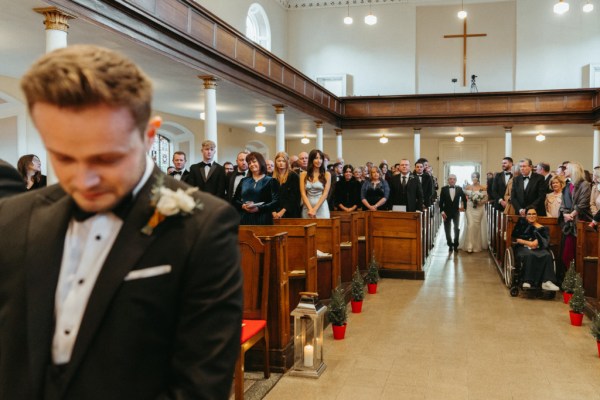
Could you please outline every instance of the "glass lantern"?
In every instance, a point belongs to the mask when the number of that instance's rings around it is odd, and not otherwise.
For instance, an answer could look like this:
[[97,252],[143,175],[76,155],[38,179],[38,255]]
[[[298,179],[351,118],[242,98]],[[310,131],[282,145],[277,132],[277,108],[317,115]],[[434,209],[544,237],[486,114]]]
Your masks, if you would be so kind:
[[323,340],[324,318],[327,308],[319,301],[317,293],[309,292],[300,292],[301,299],[296,309],[290,313],[294,318],[294,365],[290,373],[291,375],[318,378],[326,368],[326,366],[323,361]]

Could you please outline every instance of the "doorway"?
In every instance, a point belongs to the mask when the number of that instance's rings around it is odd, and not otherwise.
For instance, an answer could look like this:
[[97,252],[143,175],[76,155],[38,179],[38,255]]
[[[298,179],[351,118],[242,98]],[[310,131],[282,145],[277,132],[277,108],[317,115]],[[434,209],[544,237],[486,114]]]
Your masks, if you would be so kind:
[[456,175],[457,179],[457,185],[458,185],[464,188],[467,184],[471,183],[471,176],[473,172],[479,172],[481,175],[481,163],[475,162],[466,162],[457,161],[453,162],[444,162],[444,182],[442,186],[446,184],[448,176],[452,174]]

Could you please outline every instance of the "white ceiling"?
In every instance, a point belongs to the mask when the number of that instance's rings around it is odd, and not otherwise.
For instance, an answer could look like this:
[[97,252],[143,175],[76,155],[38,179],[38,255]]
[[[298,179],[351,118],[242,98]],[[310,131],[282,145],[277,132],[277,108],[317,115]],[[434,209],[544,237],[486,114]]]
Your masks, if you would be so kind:
[[[142,67],[155,83],[155,95],[154,108],[161,111],[197,119],[203,107],[203,84],[197,76],[207,73],[176,62],[126,38],[80,19],[70,20],[68,44],[92,43],[118,50],[126,54]],[[45,52],[45,36],[42,16],[31,10],[36,7],[49,6],[44,2],[36,0],[0,0],[0,8],[4,11],[0,15],[0,76],[20,78],[29,65]],[[249,91],[225,81],[219,81],[217,89],[217,104],[219,122],[233,127],[250,131],[260,120],[267,128],[266,135],[275,135],[275,113],[272,106],[276,101]],[[455,129],[443,128],[425,128],[421,130],[422,138],[450,138],[460,131],[466,137],[504,137],[503,127],[464,127]],[[588,125],[563,125],[559,126],[518,126],[513,129],[513,136],[534,135],[541,130],[548,136],[592,136],[592,131]],[[313,136],[315,129],[314,118],[288,107],[285,116],[287,137]],[[412,137],[412,129],[408,128],[374,130],[344,130],[345,139],[369,139],[385,133],[390,137]],[[324,128],[325,139],[335,139],[334,127],[326,124]],[[442,3],[431,0],[407,0],[412,3]],[[456,0],[444,3],[457,3]]]

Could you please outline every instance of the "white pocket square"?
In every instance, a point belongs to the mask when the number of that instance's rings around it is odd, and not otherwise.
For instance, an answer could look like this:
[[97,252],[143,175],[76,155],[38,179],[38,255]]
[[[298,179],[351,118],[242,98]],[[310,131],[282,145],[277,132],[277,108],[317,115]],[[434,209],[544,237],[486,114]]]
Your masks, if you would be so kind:
[[130,271],[123,280],[127,281],[146,278],[157,276],[165,274],[170,273],[172,268],[171,265],[162,265],[158,266]]

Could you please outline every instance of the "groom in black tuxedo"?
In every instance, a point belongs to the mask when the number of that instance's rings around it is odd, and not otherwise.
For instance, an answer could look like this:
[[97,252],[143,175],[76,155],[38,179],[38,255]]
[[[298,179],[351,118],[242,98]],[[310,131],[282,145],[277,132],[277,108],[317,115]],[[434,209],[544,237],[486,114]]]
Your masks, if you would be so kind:
[[110,50],[91,46],[72,46],[49,53],[37,61],[21,81],[32,118],[46,148],[60,184],[0,201],[0,225],[6,234],[0,234],[0,399],[38,400],[225,399],[229,396],[235,363],[240,347],[242,304],[242,284],[237,235],[239,215],[228,203],[209,194],[177,192],[190,187],[160,172],[148,155],[161,120],[157,117],[150,119],[152,90],[150,80],[130,60]]
[[[448,246],[449,246],[449,252],[453,250],[458,251],[460,212],[464,211],[467,201],[465,193],[460,186],[456,186],[457,177],[453,174],[448,175],[448,185],[442,187],[440,195],[439,205],[444,223],[444,228]],[[451,226],[453,223],[454,239],[452,239],[451,230]]]

